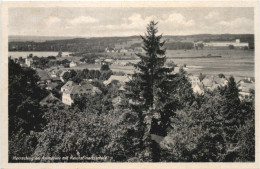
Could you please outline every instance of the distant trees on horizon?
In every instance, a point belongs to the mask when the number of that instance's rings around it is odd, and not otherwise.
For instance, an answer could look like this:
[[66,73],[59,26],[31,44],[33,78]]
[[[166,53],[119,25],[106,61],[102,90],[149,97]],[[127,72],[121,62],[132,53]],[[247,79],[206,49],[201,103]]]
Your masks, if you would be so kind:
[[[33,42],[29,41],[25,42],[9,42],[8,49],[10,51],[57,51],[55,52],[63,51],[67,51],[77,53],[82,53],[80,52],[89,53],[93,52],[97,53],[104,52],[106,47],[115,47],[115,44],[121,41],[130,41],[131,37],[120,38],[114,37],[105,37],[101,38],[89,38],[91,39],[80,38],[61,40],[56,40],[41,42]],[[232,34],[228,35],[224,34],[220,35],[205,35],[198,35],[178,36],[170,36],[166,38],[177,39],[177,42],[165,42],[165,46],[168,50],[187,49],[193,49],[193,42],[200,41],[208,42],[213,40],[216,41],[230,41],[230,39],[239,39],[243,42],[249,42],[249,49],[254,49],[254,34],[243,34],[239,35],[239,34],[232,35]],[[142,45],[139,43],[134,43],[130,48],[140,47]],[[192,42],[182,42],[181,39],[187,39],[190,38]],[[137,37],[132,37],[135,38]]]
[[[65,75],[65,80],[72,80],[79,83],[85,78],[97,78],[90,83],[103,91],[100,95],[75,98],[75,102],[71,107],[58,102],[49,101],[48,105],[42,106],[38,103],[42,97],[47,95],[46,91],[37,86],[38,77],[35,70],[20,66],[9,58],[9,91],[8,102],[9,110],[8,114],[9,126],[8,134],[9,142],[9,162],[16,162],[13,157],[39,158],[38,162],[255,162],[255,102],[254,91],[252,91],[252,99],[239,100],[239,91],[235,79],[231,76],[228,80],[227,86],[219,87],[212,91],[205,91],[204,96],[194,93],[185,71],[181,68],[178,73],[173,73],[174,63],[164,66],[166,62],[165,49],[165,41],[162,41],[162,35],[158,35],[157,22],[151,21],[147,26],[147,33],[142,37],[145,53],[136,55],[141,59],[134,66],[136,70],[132,76],[131,80],[124,85],[115,81],[106,86],[102,83],[114,73],[106,67],[96,71],[85,69],[81,71],[72,71]],[[72,157],[79,158],[84,157],[106,157],[100,160],[76,160]],[[56,157],[61,159],[53,161],[44,159],[43,157]],[[201,73],[200,80],[206,77]],[[28,160],[22,162],[36,162]]]

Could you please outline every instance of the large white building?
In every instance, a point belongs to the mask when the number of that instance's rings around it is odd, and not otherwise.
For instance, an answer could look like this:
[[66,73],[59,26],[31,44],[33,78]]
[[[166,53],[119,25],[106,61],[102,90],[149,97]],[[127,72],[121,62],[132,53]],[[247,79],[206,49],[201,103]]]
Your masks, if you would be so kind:
[[194,46],[196,46],[200,43],[203,43],[204,47],[229,47],[231,45],[235,47],[241,48],[245,47],[249,47],[249,43],[247,42],[240,42],[240,39],[236,39],[235,41],[219,41],[203,42],[196,42],[195,41]]

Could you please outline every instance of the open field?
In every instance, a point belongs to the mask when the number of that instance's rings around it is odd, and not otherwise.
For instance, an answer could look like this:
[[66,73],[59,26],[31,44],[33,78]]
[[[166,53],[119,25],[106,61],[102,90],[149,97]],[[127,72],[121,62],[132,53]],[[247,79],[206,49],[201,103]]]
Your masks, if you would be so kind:
[[[201,73],[211,75],[215,75],[221,73],[228,75],[232,75],[236,77],[254,77],[254,51],[250,50],[231,50],[227,49],[225,50],[207,49],[202,50],[168,50],[166,54],[167,57],[167,61],[172,61],[180,66],[186,64],[188,69],[187,70],[188,73],[198,74]],[[192,57],[205,56],[210,55],[215,56],[223,56],[220,58],[193,58],[195,59],[185,58],[186,57]],[[124,60],[123,63],[132,62],[137,62],[137,60]],[[182,56],[184,58],[178,58]]]
[[[168,51],[167,55],[169,59],[167,60],[171,60],[180,65],[187,64],[188,70],[188,72],[197,74],[198,73],[210,74],[213,75],[221,73],[228,75],[248,77],[254,77],[254,51],[246,50],[228,50],[230,49],[222,50],[208,50],[204,50],[177,51]],[[213,58],[185,59],[185,58],[186,57],[193,56],[206,56],[210,54],[213,56],[219,55],[223,57],[219,58]],[[184,57],[184,58],[182,59],[176,59],[173,57],[180,57],[180,56]]]
[[[236,77],[254,77],[254,51],[250,50],[234,50],[226,49],[222,50],[214,49],[206,49],[201,50],[168,50],[166,54],[167,58],[167,61],[172,61],[180,66],[186,64],[188,69],[187,70],[188,73],[198,74],[201,73],[209,75],[215,75],[221,73],[228,75],[232,75]],[[133,73],[133,68],[130,66],[122,66],[129,62],[135,63],[138,62],[138,59],[133,59],[129,60],[120,60],[109,67],[114,71],[122,71],[126,73]],[[30,53],[40,56],[46,56],[52,54],[57,56],[57,52],[9,52],[9,56],[15,57],[20,56],[26,56]],[[86,69],[84,68],[93,69],[100,69],[100,65],[96,64],[83,64],[76,67],[73,67],[73,69]],[[206,55],[219,56],[219,55],[223,57],[219,58],[195,58],[193,59],[184,57],[189,57],[208,56]],[[65,59],[71,60],[78,61],[82,57],[63,57],[61,58],[56,58],[60,60]],[[125,56],[122,56],[122,54],[114,53],[109,53],[108,56],[111,57],[115,57],[119,55],[122,57],[132,56],[133,58],[133,54],[131,55],[126,54]],[[63,52],[67,55],[68,53]]]

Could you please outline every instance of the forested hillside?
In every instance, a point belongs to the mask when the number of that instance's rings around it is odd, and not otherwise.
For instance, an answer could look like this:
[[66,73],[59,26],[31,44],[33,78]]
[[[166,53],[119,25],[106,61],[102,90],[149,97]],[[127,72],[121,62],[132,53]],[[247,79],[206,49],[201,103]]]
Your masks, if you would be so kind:
[[[42,41],[36,40],[38,41],[32,41],[36,38],[31,38],[31,42],[27,37],[23,42],[20,38],[19,41],[9,41],[9,51],[57,51],[82,52],[104,52],[106,47],[110,48],[115,47],[115,43],[116,44],[124,42],[128,42],[134,39],[141,39],[137,36],[132,36],[128,37],[111,37],[89,38],[76,38],[64,39],[58,38],[61,40],[50,40]],[[206,41],[204,42],[213,41],[234,41],[235,39],[239,39],[243,42],[249,42],[250,49],[254,49],[254,35],[250,34],[226,34],[220,35],[203,34],[199,35],[175,36],[165,36],[164,39],[167,40],[165,45],[169,50],[184,49],[193,49],[193,42],[200,41]],[[136,43],[134,47],[140,47],[142,43]]]

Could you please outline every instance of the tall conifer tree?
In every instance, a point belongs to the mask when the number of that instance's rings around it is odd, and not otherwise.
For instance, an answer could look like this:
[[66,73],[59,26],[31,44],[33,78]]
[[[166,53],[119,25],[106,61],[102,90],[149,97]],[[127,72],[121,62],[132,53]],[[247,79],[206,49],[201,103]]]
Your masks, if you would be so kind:
[[140,53],[136,55],[141,59],[137,64],[133,64],[136,70],[131,81],[127,83],[127,87],[128,91],[127,95],[132,102],[132,107],[134,111],[138,113],[139,121],[139,129],[141,134],[140,143],[140,149],[145,151],[143,159],[147,161],[151,160],[155,162],[160,160],[160,148],[157,142],[151,139],[151,134],[163,137],[167,135],[166,130],[170,123],[169,122],[174,110],[174,109],[171,107],[175,105],[170,101],[171,97],[170,96],[171,90],[175,90],[172,87],[172,82],[173,76],[171,73],[173,70],[173,68],[168,68],[164,66],[166,59],[165,53],[166,49],[163,48],[165,41],[162,41],[162,35],[157,35],[158,31],[157,26],[156,28],[157,22],[151,21],[147,27],[147,31],[145,36],[141,36],[143,43],[144,54]]
[[224,96],[222,108],[223,115],[225,119],[224,124],[224,129],[226,133],[226,141],[230,143],[235,143],[238,141],[235,136],[235,134],[242,121],[242,116],[240,108],[239,91],[237,85],[233,76],[232,75],[229,79],[228,85],[226,87],[224,91]]

